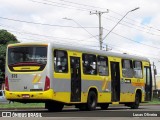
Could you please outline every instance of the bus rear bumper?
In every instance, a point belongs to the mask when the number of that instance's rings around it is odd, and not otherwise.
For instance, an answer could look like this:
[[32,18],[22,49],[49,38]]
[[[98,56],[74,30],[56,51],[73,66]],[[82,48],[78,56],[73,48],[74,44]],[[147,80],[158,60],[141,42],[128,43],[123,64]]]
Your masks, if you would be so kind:
[[10,100],[14,100],[12,101],[17,100],[23,100],[21,101],[25,100],[23,101],[28,100],[52,100],[53,98],[53,90],[49,89],[51,90],[43,91],[38,91],[30,92],[32,91],[27,92],[29,91],[25,92],[19,92],[5,91],[5,93],[6,99]]

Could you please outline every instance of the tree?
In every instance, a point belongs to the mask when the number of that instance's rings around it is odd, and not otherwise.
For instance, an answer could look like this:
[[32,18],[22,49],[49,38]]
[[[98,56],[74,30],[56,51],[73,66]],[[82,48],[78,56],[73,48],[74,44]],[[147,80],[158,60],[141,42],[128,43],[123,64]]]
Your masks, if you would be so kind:
[[8,44],[15,43],[19,42],[15,36],[7,31],[8,30],[0,30],[0,83],[4,82],[5,78],[5,65],[6,53],[6,49]]

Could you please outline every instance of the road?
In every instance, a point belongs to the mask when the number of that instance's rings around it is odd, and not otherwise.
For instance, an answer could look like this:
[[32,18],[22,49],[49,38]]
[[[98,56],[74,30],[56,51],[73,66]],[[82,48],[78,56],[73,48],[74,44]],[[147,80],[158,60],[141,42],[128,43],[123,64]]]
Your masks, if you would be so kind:
[[[62,112],[49,112],[45,109],[23,109],[5,110],[0,109],[0,116],[2,116],[2,112],[3,112],[3,116],[5,116],[7,111],[9,115],[11,112],[11,116],[15,118],[12,118],[12,120],[17,120],[17,117],[39,117],[38,120],[44,119],[49,120],[54,118],[60,120],[66,118],[64,119],[72,120],[72,118],[79,120],[82,120],[87,117],[87,120],[98,120],[96,119],[104,120],[108,119],[112,120],[115,119],[124,120],[128,120],[125,118],[133,118],[144,119],[144,118],[149,120],[153,118],[159,120],[160,114],[160,105],[149,105],[145,106],[140,106],[140,108],[138,109],[131,109],[127,107],[123,106],[112,106],[107,109],[109,110],[101,110],[98,108],[94,111],[79,111],[79,110],[72,107],[70,108],[64,108]],[[37,118],[30,118],[30,120],[34,120]],[[3,117],[4,120],[7,120],[8,119]],[[157,116],[159,117],[156,117]],[[43,118],[40,118],[41,117]]]

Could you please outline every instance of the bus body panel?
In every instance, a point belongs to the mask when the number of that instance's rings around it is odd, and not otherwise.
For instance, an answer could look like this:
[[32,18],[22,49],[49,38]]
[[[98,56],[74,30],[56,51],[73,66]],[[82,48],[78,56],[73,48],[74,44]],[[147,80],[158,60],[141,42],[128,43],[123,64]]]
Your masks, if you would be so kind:
[[32,91],[43,91],[44,89],[44,85],[46,77],[46,69],[45,71],[38,73],[40,72],[34,73],[25,74],[27,73],[23,74],[24,73],[14,73],[10,72],[7,77],[8,77],[9,85],[9,91],[14,91],[12,92],[16,91],[14,92],[19,91],[19,92]]

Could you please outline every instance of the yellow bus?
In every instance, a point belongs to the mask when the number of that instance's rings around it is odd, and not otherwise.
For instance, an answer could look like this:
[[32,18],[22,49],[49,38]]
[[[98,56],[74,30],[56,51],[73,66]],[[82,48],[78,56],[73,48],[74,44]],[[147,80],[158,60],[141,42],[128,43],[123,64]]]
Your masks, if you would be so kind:
[[51,111],[61,111],[65,105],[73,105],[81,110],[94,110],[98,105],[103,109],[107,109],[110,104],[123,104],[132,108],[133,109],[137,109],[140,103],[150,101],[152,94],[152,87],[151,64],[147,58],[124,54],[115,53],[106,51],[102,51],[71,46],[61,45],[53,43],[19,43],[8,45],[6,56],[5,88],[6,98],[9,100],[24,103],[41,102],[45,103],[45,108]]

